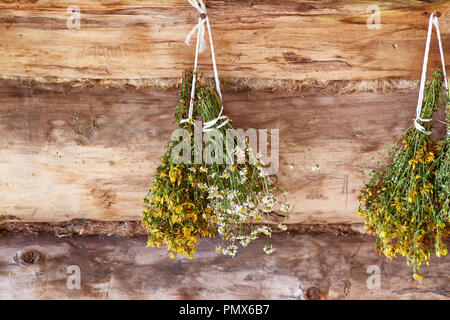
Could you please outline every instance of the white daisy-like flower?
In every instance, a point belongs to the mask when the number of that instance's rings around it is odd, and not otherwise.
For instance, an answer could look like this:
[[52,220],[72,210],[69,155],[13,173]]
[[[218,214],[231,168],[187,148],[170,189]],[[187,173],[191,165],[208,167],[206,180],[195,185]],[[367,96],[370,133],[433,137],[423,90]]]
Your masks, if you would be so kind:
[[195,173],[197,171],[196,168],[193,167],[189,167],[188,170]]
[[237,193],[236,190],[228,190],[227,194],[226,192],[227,198],[231,201],[232,201],[237,197]]
[[220,195],[218,193],[218,186],[214,185],[212,187],[211,185],[208,189],[209,194],[208,195],[208,199],[216,198],[220,198]]
[[255,208],[255,204],[251,201],[246,200],[249,201],[245,203],[245,206],[252,210],[253,209]]
[[267,244],[264,248],[265,249],[263,249],[266,254],[270,254],[274,252],[275,250],[272,246],[271,244]]
[[223,224],[221,224],[218,229],[219,234],[222,234],[226,232],[226,226]]
[[213,193],[218,191],[218,187],[217,185],[213,185],[208,188],[209,192]]
[[267,172],[264,168],[260,168],[259,175],[258,173],[259,177],[265,178],[266,176],[267,178]]
[[267,195],[265,196],[260,200],[264,203],[262,204],[266,205],[268,207],[273,207],[273,206],[275,203],[275,198],[273,196]]
[[240,182],[243,184],[243,183],[247,182],[248,178],[244,176],[244,178],[243,176]]
[[207,173],[208,172],[208,168],[201,166],[199,169],[200,172]]
[[260,227],[256,230],[260,233],[262,233],[267,236],[271,236],[271,231],[272,231],[270,227],[266,226],[262,226],[264,227]]
[[258,235],[258,231],[256,230],[255,230],[251,232],[249,236],[250,241],[251,240],[254,240],[258,238],[257,235]]
[[203,183],[198,183],[197,186],[201,189],[207,189],[207,185]]
[[278,223],[278,228],[283,231],[286,231],[287,229],[287,225],[282,223],[280,223],[279,225]]
[[255,208],[250,208],[249,206],[249,216],[253,218],[255,218],[258,214],[258,210]]
[[237,158],[238,163],[242,163],[245,162],[245,152],[242,148],[241,149],[238,145],[235,150],[235,154]]
[[233,245],[230,245],[226,250],[226,254],[227,254],[233,257],[236,255],[237,251],[237,246]]
[[229,177],[229,173],[226,171],[222,173],[221,178],[223,179],[227,179]]
[[245,238],[240,241],[240,242],[243,247],[247,247],[248,243],[249,244],[251,240],[249,237],[245,237]]
[[241,175],[242,176],[246,176],[248,173],[248,169],[245,167],[243,168],[239,171],[240,176]]
[[262,233],[266,235],[270,235],[270,230],[268,226],[263,226],[260,231]]
[[234,209],[235,212],[238,213],[244,213],[245,211],[245,207],[242,205],[236,205]]
[[294,168],[294,163],[290,163],[289,165],[289,169],[293,170]]
[[287,214],[290,208],[290,206],[289,202],[284,202],[281,206],[280,210],[284,213],[286,213]]
[[319,170],[320,168],[321,167],[317,164],[314,164],[312,168],[312,171],[315,172]]

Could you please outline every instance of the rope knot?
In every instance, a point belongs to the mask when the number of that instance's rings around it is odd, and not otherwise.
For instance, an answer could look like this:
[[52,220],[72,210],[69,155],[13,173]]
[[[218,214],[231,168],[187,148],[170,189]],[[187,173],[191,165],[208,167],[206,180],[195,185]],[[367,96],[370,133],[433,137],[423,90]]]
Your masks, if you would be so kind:
[[203,131],[205,132],[213,130],[213,126],[220,120],[224,120],[220,125],[216,127],[217,129],[226,125],[230,121],[227,117],[222,115],[223,109],[222,97],[216,63],[214,49],[209,21],[203,0],[188,0],[189,2],[200,14],[198,22],[189,33],[185,41],[185,43],[189,46],[192,35],[197,31],[197,42],[196,46],[194,68],[192,85],[188,118],[180,121],[180,123],[192,123],[193,112],[195,93],[197,68],[198,62],[198,55],[203,52],[206,47],[205,34],[208,29],[214,74],[216,86],[216,90],[220,98],[221,104],[221,109],[219,115],[214,119],[205,123]]

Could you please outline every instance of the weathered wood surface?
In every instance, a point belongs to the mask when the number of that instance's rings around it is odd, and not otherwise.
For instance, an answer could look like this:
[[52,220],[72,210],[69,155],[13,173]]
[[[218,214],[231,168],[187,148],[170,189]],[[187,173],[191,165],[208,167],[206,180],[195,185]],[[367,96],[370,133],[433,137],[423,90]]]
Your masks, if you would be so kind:
[[[273,235],[272,241],[277,248],[273,255],[268,256],[262,251],[265,241],[259,240],[233,258],[218,255],[213,251],[217,241],[203,241],[194,260],[181,259],[169,260],[166,249],[145,248],[145,238],[124,239],[110,238],[64,238],[19,236],[0,238],[0,299],[306,299],[309,287],[321,289],[323,298],[332,299],[450,299],[450,257],[433,258],[430,267],[423,267],[424,280],[420,283],[412,279],[410,267],[406,265],[403,257],[390,262],[375,253],[373,238],[360,236],[338,237],[323,234],[315,235],[302,234],[290,235]],[[74,271],[67,273],[67,267],[76,265],[80,268],[80,289],[68,289],[67,280]],[[25,265],[20,255],[31,250],[40,252],[41,259],[35,264]],[[380,272],[380,288],[375,287],[371,277],[377,268]],[[35,256],[28,254],[24,261],[32,261]]]
[[[108,89],[101,87],[73,88],[66,86],[23,85],[17,82],[3,81],[0,87],[0,220],[10,220],[54,222],[76,219],[114,220],[139,220],[141,215],[141,199],[146,193],[172,131],[176,126],[172,117],[178,97],[175,90],[164,91],[152,89]],[[227,89],[224,93],[225,112],[233,121],[235,128],[280,129],[280,138],[307,147],[320,166],[320,172],[312,172],[312,161],[296,148],[282,144],[280,148],[280,168],[277,178],[279,184],[287,188],[292,206],[292,213],[289,223],[362,223],[356,214],[357,203],[356,197],[363,184],[362,178],[357,172],[361,164],[398,137],[404,129],[411,125],[414,113],[417,93],[413,89],[388,93],[324,96],[313,90],[293,93],[252,91],[248,90],[234,91]],[[294,170],[288,167],[292,161],[295,165]],[[443,133],[444,125],[438,125],[439,130]]]
[[[445,54],[450,53],[450,1],[420,1],[400,0],[378,1],[314,1],[292,0],[273,1],[235,0],[220,1],[210,0],[207,4],[212,26],[220,75],[226,77],[293,79],[347,79],[420,78],[429,14],[436,11],[443,13],[440,20]],[[184,0],[157,1],[153,0],[132,1],[58,0],[15,1],[9,0],[0,2],[0,76],[38,77],[116,79],[126,78],[179,77],[180,72],[192,66],[194,45],[187,47],[184,43],[185,37],[197,21],[197,12]],[[81,9],[81,29],[68,29],[67,21],[74,13],[65,11],[72,4]],[[369,29],[366,25],[373,8],[368,10],[372,4],[381,8],[381,29]],[[435,39],[433,39],[430,60],[431,66],[439,66]],[[206,53],[200,59],[201,68],[210,72],[210,55]],[[450,56],[446,56],[447,66],[450,61]]]

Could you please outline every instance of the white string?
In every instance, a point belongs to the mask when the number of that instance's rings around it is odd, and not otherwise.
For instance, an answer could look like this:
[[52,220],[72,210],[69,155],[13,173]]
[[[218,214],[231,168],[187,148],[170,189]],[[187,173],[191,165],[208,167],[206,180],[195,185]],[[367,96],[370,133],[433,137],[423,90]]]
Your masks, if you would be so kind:
[[189,33],[185,42],[188,46],[190,43],[190,39],[197,30],[197,39],[195,57],[193,76],[192,85],[188,118],[180,121],[181,124],[186,122],[193,123],[193,111],[195,96],[196,77],[198,62],[198,55],[203,52],[206,46],[206,42],[204,38],[207,27],[209,36],[211,51],[216,90],[219,96],[221,104],[221,109],[217,118],[208,122],[204,123],[204,132],[211,131],[213,126],[221,119],[227,119],[217,127],[217,129],[222,127],[230,121],[226,116],[222,116],[223,108],[222,97],[215,56],[213,43],[209,19],[206,13],[206,9],[203,0],[188,0],[189,2],[200,14],[199,20],[197,24]]
[[433,12],[430,16],[425,50],[421,80],[417,107],[416,110],[416,117],[414,121],[415,128],[419,131],[430,136],[431,132],[426,130],[418,121],[429,122],[433,119],[425,119],[421,118],[421,111],[424,97],[424,93],[426,78],[428,59],[433,24],[436,29],[436,33],[438,41],[441,59],[444,78],[445,87],[448,92],[448,84],[445,67],[443,48],[440,35],[439,24],[438,19]]

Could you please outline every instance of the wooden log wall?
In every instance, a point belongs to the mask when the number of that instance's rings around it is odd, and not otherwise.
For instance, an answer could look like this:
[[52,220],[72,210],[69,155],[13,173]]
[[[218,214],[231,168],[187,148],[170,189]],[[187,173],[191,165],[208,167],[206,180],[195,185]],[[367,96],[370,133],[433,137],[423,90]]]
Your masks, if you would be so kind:
[[[64,238],[21,236],[0,238],[0,299],[202,299],[285,299],[289,300],[306,299],[449,299],[449,276],[450,258],[433,258],[430,267],[422,267],[424,278],[420,284],[411,277],[411,269],[401,257],[390,262],[374,253],[373,240],[361,236],[339,237],[324,234],[283,235],[273,235],[273,242],[277,249],[273,255],[268,256],[261,251],[266,242],[260,239],[234,258],[217,255],[214,251],[215,241],[202,241],[194,260],[181,259],[169,260],[165,249],[144,248],[145,237],[129,239],[102,238]],[[80,281],[77,287],[76,274]]]
[[[450,58],[450,1],[246,0],[206,0],[213,31],[220,78],[264,80],[298,80],[314,84],[303,90],[265,90],[223,87],[225,111],[237,128],[280,129],[281,139],[306,147],[320,166],[319,172],[312,172],[312,161],[296,148],[281,144],[279,172],[275,181],[288,189],[291,203],[290,229],[307,230],[314,224],[315,230],[333,231],[340,236],[320,233],[274,235],[275,255],[267,257],[261,250],[264,243],[259,241],[233,259],[215,255],[213,240],[202,240],[195,261],[169,260],[165,249],[145,248],[144,230],[137,224],[141,217],[141,199],[152,181],[166,142],[175,126],[173,115],[178,99],[176,88],[162,89],[161,82],[180,78],[183,71],[192,67],[194,46],[185,47],[184,38],[197,21],[197,12],[183,0],[102,1],[90,0],[2,0],[0,4],[0,237],[0,261],[0,299],[301,299],[316,298],[339,299],[449,299],[449,257],[432,258],[431,268],[423,267],[424,282],[415,282],[403,258],[388,263],[374,252],[374,238],[355,234],[344,236],[360,227],[356,197],[364,182],[357,172],[361,164],[393,141],[412,124],[418,92],[413,80],[420,78],[429,15],[433,12],[441,13],[440,24],[448,70]],[[357,93],[349,94],[328,90],[337,80],[381,81],[376,91],[360,90],[366,82],[354,83]],[[72,290],[67,287],[68,266],[79,266],[81,273],[81,288]],[[381,272],[380,289],[368,288],[368,268],[376,266]],[[440,65],[436,42],[433,38],[429,66],[430,72]],[[211,58],[207,52],[200,57],[200,69],[211,77]],[[80,9],[80,28],[68,28],[68,19],[75,14],[73,4]],[[380,11],[380,28],[367,27],[367,22],[377,7]],[[394,78],[399,86],[393,90],[382,90]],[[102,238],[97,235],[140,236],[129,238]],[[110,83],[134,83],[138,86],[106,86]],[[437,124],[435,134],[444,135],[445,126]],[[74,234],[89,234],[93,237],[68,237]],[[58,238],[41,234],[56,233]]]
[[[73,87],[78,79],[135,80],[165,77],[180,77],[182,71],[192,65],[193,47],[184,46],[184,37],[197,21],[196,11],[183,0],[125,2],[84,0],[76,2],[81,11],[80,29],[68,29],[66,20],[74,13],[66,11],[71,1],[38,0],[34,1],[3,1],[0,5],[0,75],[3,79],[0,86],[0,220],[56,222],[75,219],[118,220],[138,220],[140,216],[140,200],[151,182],[164,145],[175,126],[172,117],[177,98],[176,90],[90,87]],[[220,75],[224,77],[279,79],[316,79],[321,80],[419,78],[429,13],[439,11],[445,54],[450,47],[449,1],[369,1],[354,3],[350,1],[251,1],[207,1],[216,47]],[[238,128],[279,128],[282,139],[308,147],[322,169],[316,173],[311,172],[312,163],[299,151],[282,145],[279,181],[289,190],[293,209],[290,223],[358,223],[355,198],[363,183],[357,172],[361,163],[392,141],[411,124],[417,92],[414,88],[390,92],[362,93],[351,95],[328,95],[319,90],[268,92],[224,89],[225,110]],[[381,10],[381,29],[367,28],[368,8],[377,4]],[[436,44],[433,40],[430,69],[439,65]],[[206,53],[201,59],[200,67],[209,73],[210,57]],[[288,169],[291,162],[295,164],[294,170]],[[48,84],[35,84],[44,79]]]
[[[443,15],[440,21],[445,53],[450,51],[450,5],[448,1],[423,1],[409,0],[363,1],[246,0],[240,1],[207,0],[207,4],[213,32],[220,75],[224,77],[279,79],[317,79],[322,80],[400,78],[419,78],[421,69],[429,14],[436,11]],[[128,79],[162,77],[180,77],[181,72],[192,66],[194,45],[187,47],[184,43],[185,37],[197,21],[197,11],[184,0],[101,1],[93,0],[74,1],[70,0],[9,0],[0,2],[0,76],[77,78]],[[79,6],[81,19],[79,29],[68,29],[67,22],[75,13],[66,10],[71,5]],[[374,5],[380,9],[380,28],[367,28],[367,22],[373,14]],[[210,58],[206,52],[199,65],[207,72],[210,68]],[[430,64],[438,66],[438,54],[430,56]],[[431,51],[436,52],[436,40]],[[447,56],[447,67],[450,62]]]
[[[73,88],[69,86],[43,85],[24,86],[13,81],[3,81],[0,87],[0,183],[0,215],[10,220],[55,222],[76,219],[115,220],[140,220],[141,200],[152,181],[165,145],[176,125],[173,119],[174,107],[177,102],[177,90],[135,89],[109,89],[101,87]],[[363,179],[357,171],[366,160],[400,135],[403,129],[411,125],[417,95],[415,90],[405,90],[380,94],[320,95],[313,89],[295,93],[226,89],[224,95],[226,110],[236,128],[279,128],[281,139],[310,148],[310,153],[320,165],[320,170],[314,173],[311,169],[313,162],[297,149],[280,143],[280,168],[277,178],[278,183],[286,187],[293,205],[290,223],[355,223],[362,222],[356,215],[357,202],[356,197],[363,184]],[[442,133],[445,126],[436,126]],[[294,169],[290,169],[289,163],[294,163]]]

